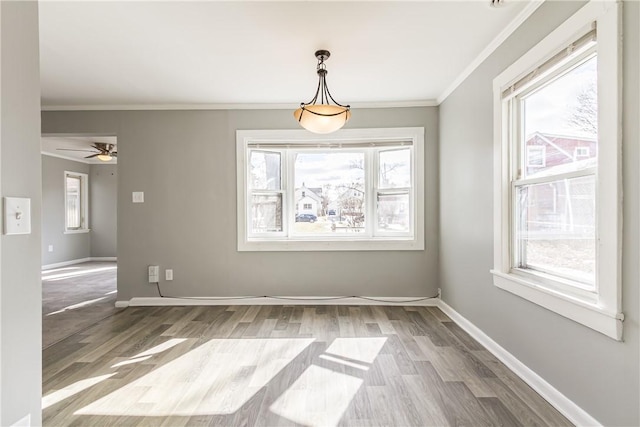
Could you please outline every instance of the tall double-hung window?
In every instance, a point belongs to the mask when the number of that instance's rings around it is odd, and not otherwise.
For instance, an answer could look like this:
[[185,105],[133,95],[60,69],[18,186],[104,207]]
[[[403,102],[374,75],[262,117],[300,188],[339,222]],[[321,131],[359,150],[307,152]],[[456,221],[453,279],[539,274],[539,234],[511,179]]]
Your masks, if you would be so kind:
[[75,233],[88,232],[88,174],[65,171],[64,176],[64,193],[65,233]]
[[424,250],[423,182],[424,178],[424,128],[395,128],[384,129],[342,130],[333,134],[321,136],[298,130],[270,131],[237,131],[238,181],[238,250]]
[[494,281],[495,285],[617,339],[621,338],[622,323],[620,285],[620,128],[620,82],[618,72],[620,57],[618,18],[620,4],[593,0],[494,80],[496,157],[495,250]]

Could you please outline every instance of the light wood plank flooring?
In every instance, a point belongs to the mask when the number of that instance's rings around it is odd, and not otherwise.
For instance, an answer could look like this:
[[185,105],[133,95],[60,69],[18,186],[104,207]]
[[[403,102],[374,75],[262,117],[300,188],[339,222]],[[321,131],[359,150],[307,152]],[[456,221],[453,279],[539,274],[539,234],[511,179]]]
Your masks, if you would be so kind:
[[88,327],[118,311],[114,306],[116,299],[116,289],[117,267],[115,262],[88,262],[42,271],[43,331],[43,349],[79,331]]
[[567,420],[438,309],[429,307],[329,306],[282,306],[131,307],[43,350],[43,417],[45,426],[337,426],[570,426]]

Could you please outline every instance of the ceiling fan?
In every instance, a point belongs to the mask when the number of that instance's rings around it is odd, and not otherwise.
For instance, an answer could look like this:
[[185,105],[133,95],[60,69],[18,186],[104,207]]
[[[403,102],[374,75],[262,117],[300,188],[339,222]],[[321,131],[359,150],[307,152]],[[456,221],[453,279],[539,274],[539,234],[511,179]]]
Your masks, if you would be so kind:
[[[97,157],[100,161],[108,161],[113,158],[117,157],[117,151],[114,151],[116,147],[115,144],[98,142],[94,142],[91,146],[94,150],[75,149],[71,149],[59,148],[56,150],[65,151],[78,151],[89,152],[94,153],[85,157],[86,158],[93,158]],[[95,150],[99,150],[97,152]]]

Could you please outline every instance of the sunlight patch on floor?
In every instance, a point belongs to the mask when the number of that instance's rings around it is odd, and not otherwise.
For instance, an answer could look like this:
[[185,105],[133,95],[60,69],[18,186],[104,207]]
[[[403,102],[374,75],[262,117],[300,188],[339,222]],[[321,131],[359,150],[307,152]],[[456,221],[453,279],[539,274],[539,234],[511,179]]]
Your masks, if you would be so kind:
[[165,351],[187,340],[188,339],[182,338],[173,338],[148,350],[147,350],[118,363],[111,366],[111,368],[115,368],[131,364],[138,363],[145,361],[151,358],[155,355]]
[[62,313],[69,310],[72,310],[84,307],[98,302],[107,299],[107,297],[102,297],[96,299],[84,301],[80,303],[74,304],[53,312],[46,314],[46,316],[49,316]]
[[[214,339],[159,367],[153,371],[75,412],[75,415],[179,416],[207,415],[218,414],[232,414],[239,409],[314,341],[314,339]],[[145,356],[144,352],[137,356]]]
[[386,337],[365,337],[361,338],[336,338],[328,348],[325,353],[366,363],[372,363],[375,359],[384,345],[387,339]]
[[56,270],[48,270],[42,272],[42,281],[58,281],[74,277],[78,277],[91,274],[117,269],[117,266],[110,266],[108,267],[104,267],[89,269],[84,269],[77,271],[75,271],[60,273]]
[[356,363],[352,362],[352,361],[328,355],[323,354],[318,357],[320,358],[331,362],[342,364],[353,368],[354,368],[365,371],[369,370],[369,366]]
[[113,373],[81,380],[74,383],[61,389],[48,394],[42,398],[42,408],[43,410],[62,401],[95,385],[111,377],[117,373]]
[[302,425],[328,427],[337,425],[363,382],[362,379],[321,367],[312,365],[268,408],[274,413]]

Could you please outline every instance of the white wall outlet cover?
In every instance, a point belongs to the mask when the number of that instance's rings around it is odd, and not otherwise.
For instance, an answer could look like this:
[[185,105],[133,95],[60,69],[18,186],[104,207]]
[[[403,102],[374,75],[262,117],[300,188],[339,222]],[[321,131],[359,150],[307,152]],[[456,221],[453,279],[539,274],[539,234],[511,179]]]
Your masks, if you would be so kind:
[[30,199],[28,198],[4,197],[4,232],[6,235],[23,234],[31,234],[31,220]]
[[132,199],[133,203],[144,203],[144,192],[137,191],[132,193]]

